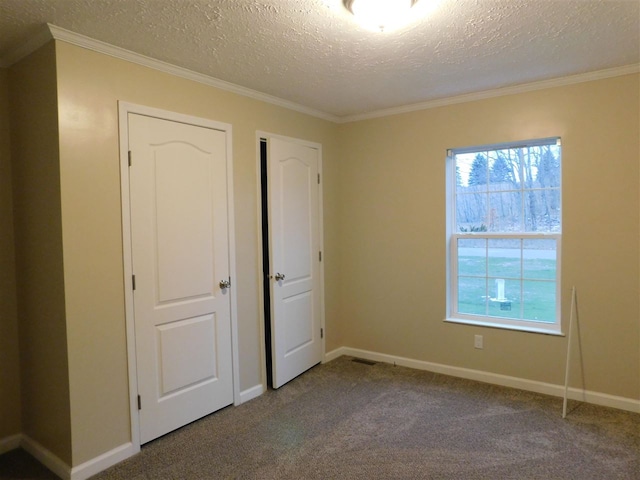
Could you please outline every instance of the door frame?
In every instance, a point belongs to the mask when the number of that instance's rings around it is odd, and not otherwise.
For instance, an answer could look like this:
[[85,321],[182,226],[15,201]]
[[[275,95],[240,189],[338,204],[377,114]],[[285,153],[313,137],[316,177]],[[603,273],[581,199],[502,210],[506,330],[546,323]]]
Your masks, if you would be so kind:
[[237,301],[236,285],[238,284],[236,275],[233,183],[232,125],[198,117],[122,101],[118,101],[121,200],[125,310],[130,419],[131,431],[131,441],[136,452],[140,450],[140,432],[138,402],[137,362],[135,340],[135,325],[133,287],[132,277],[133,273],[132,261],[130,199],[129,159],[128,152],[129,139],[128,114],[136,114],[223,131],[226,137],[227,201],[229,260],[229,273],[232,280],[232,288],[228,290],[230,294],[233,403],[237,406],[240,402]]
[[259,272],[258,289],[259,323],[262,387],[263,392],[267,390],[267,369],[264,308],[265,300],[264,293],[265,281],[263,273],[264,259],[262,252],[263,239],[262,222],[262,194],[261,187],[262,171],[260,151],[260,140],[275,138],[313,148],[318,150],[318,171],[321,180],[318,193],[319,213],[319,247],[322,254],[319,271],[320,293],[320,325],[323,330],[324,334],[321,340],[321,363],[326,363],[325,297],[324,270],[325,258],[324,239],[323,191],[324,181],[322,155],[322,144],[258,130],[256,134],[256,175],[257,227],[259,254],[259,261],[258,268]]

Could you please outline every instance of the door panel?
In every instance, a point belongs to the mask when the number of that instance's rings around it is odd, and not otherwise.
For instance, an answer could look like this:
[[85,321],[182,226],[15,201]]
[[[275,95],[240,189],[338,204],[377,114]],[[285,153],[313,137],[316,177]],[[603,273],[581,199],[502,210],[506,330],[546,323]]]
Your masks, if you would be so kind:
[[[271,313],[273,386],[277,388],[321,361],[322,357],[321,324],[321,293],[319,253],[320,243],[319,187],[318,182],[319,160],[319,149],[277,138],[270,138],[269,143],[268,161],[271,264],[271,289],[272,309]],[[276,273],[284,274],[284,278],[279,280],[275,277]]]
[[159,358],[161,363],[159,367],[160,377],[160,398],[185,388],[216,379],[217,373],[214,349],[210,348],[211,344],[215,345],[215,316],[210,314],[190,319],[182,320],[157,326],[157,334]]
[[[317,216],[312,215],[311,208],[313,190],[317,189],[317,166],[309,158],[306,162],[301,158],[291,157],[281,160],[276,166],[281,177],[280,187],[281,191],[278,200],[277,206],[280,210],[281,227],[278,238],[281,244],[280,252],[282,260],[282,269],[287,272],[288,279],[287,284],[295,281],[312,280],[313,267],[311,250],[314,246],[312,241],[313,231],[312,221],[317,221]],[[291,152],[290,154],[299,154],[299,152]]]
[[313,341],[313,323],[309,318],[313,310],[313,301],[311,292],[307,291],[299,295],[291,296],[283,300],[282,313],[284,329],[285,329],[285,346],[284,351],[286,357],[298,349],[306,346]]
[[213,291],[214,284],[213,273],[215,269],[212,247],[213,243],[213,199],[211,198],[208,153],[192,148],[190,161],[184,162],[181,150],[188,150],[184,145],[176,144],[157,149],[155,153],[155,215],[157,223],[157,273],[159,302],[173,301],[198,296],[207,295]]
[[129,175],[130,179],[132,260],[135,277],[134,306],[138,386],[142,407],[139,413],[141,442],[145,443],[233,402],[230,301],[228,290],[220,288],[219,281],[229,279],[229,259],[226,172],[226,134],[222,131],[129,113],[129,144],[132,160]]

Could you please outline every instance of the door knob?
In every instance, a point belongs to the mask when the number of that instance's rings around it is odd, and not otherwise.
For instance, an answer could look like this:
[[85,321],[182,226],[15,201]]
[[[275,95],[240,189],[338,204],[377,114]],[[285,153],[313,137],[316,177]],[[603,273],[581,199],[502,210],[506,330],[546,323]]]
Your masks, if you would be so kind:
[[281,281],[285,279],[285,274],[277,273],[276,273],[275,277],[274,277],[276,281]]
[[220,290],[221,289],[226,289],[230,288],[231,284],[229,280],[221,280],[219,283]]

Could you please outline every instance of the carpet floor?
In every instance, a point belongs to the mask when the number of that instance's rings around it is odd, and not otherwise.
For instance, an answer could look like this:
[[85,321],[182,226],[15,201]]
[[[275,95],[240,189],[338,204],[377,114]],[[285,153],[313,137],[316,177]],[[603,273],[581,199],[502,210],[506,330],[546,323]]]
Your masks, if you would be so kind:
[[640,414],[570,401],[568,418],[561,419],[562,399],[386,364],[367,365],[342,357],[329,363],[318,366],[276,391],[270,391],[238,407],[229,407],[145,445],[139,454],[95,476],[93,480],[246,479],[563,479],[640,479]]

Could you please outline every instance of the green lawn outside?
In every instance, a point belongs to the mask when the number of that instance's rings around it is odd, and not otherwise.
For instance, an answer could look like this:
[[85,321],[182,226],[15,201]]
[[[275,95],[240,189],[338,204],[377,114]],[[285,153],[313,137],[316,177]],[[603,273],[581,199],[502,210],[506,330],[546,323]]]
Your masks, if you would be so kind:
[[[458,313],[486,315],[551,323],[555,322],[556,308],[556,259],[526,259],[521,263],[521,258],[490,257],[488,261],[484,256],[459,256],[458,261]],[[505,279],[504,297],[508,300],[504,302],[497,301],[498,293],[496,279]],[[526,299],[523,305],[522,296]],[[520,274],[523,270],[522,281]]]

